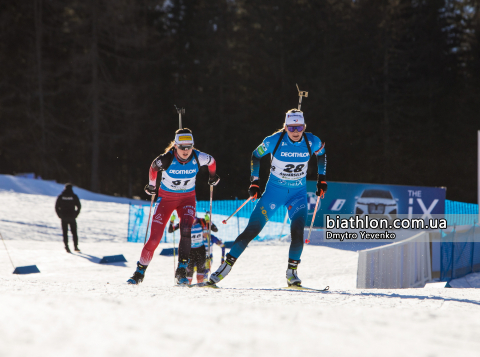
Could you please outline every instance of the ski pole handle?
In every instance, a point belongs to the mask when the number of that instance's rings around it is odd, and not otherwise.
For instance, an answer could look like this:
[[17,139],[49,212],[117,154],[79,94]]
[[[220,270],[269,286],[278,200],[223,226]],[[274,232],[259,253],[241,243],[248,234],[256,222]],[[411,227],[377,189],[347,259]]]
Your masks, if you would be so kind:
[[249,197],[236,211],[229,216],[226,220],[222,221],[223,224],[227,224],[227,221],[232,217],[252,199],[252,197]]
[[316,214],[318,206],[320,200],[320,196],[318,196],[314,212],[311,223],[308,236],[306,240],[305,241],[306,244],[309,244],[310,242],[310,238],[312,229]]

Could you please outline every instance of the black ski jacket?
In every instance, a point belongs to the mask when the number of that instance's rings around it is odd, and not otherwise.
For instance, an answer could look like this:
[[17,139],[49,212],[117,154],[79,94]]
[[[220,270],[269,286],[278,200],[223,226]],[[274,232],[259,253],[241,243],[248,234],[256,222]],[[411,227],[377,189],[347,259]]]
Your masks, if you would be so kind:
[[76,194],[74,194],[72,188],[66,188],[58,197],[56,202],[55,209],[57,214],[59,218],[64,219],[75,219],[79,215],[81,208],[80,200]]

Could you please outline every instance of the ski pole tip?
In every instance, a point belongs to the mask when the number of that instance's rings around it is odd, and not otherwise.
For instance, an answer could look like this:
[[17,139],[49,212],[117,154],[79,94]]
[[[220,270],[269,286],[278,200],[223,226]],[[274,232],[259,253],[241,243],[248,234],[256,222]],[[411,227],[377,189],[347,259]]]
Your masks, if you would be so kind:
[[305,244],[309,244],[310,242],[311,241],[307,239],[306,241],[305,239]]
[[225,220],[222,221],[223,224],[227,224],[227,221]]

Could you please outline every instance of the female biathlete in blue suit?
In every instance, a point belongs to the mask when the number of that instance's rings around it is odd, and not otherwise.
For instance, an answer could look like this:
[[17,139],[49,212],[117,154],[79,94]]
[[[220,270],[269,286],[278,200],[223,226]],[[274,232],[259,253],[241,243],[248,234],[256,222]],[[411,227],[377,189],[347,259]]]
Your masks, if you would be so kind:
[[291,222],[291,243],[289,251],[288,268],[286,273],[288,285],[300,285],[301,281],[297,275],[297,269],[303,249],[304,228],[307,217],[307,203],[306,176],[309,160],[312,155],[316,155],[318,165],[317,196],[322,196],[327,191],[326,174],[326,157],[324,145],[318,137],[310,133],[304,133],[306,127],[303,114],[300,110],[292,109],[286,113],[285,125],[283,129],[264,139],[263,143],[253,152],[251,163],[251,185],[248,190],[251,197],[258,199],[261,195],[259,185],[259,177],[260,159],[267,154],[272,154],[270,174],[264,194],[257,203],[246,228],[237,238],[225,261],[211,277],[206,285],[214,285],[224,278],[230,271],[235,262],[243,252],[251,240],[258,235],[275,211],[282,205],[286,205]]

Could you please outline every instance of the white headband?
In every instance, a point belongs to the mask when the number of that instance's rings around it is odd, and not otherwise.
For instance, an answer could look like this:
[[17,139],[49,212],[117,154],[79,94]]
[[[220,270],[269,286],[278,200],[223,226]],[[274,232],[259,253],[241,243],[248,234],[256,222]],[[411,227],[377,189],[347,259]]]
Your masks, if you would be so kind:
[[304,117],[302,112],[288,112],[290,113],[286,113],[285,122],[286,125],[301,124],[305,124],[304,121]]
[[180,145],[194,145],[193,135],[189,133],[180,133],[175,135],[175,144]]

